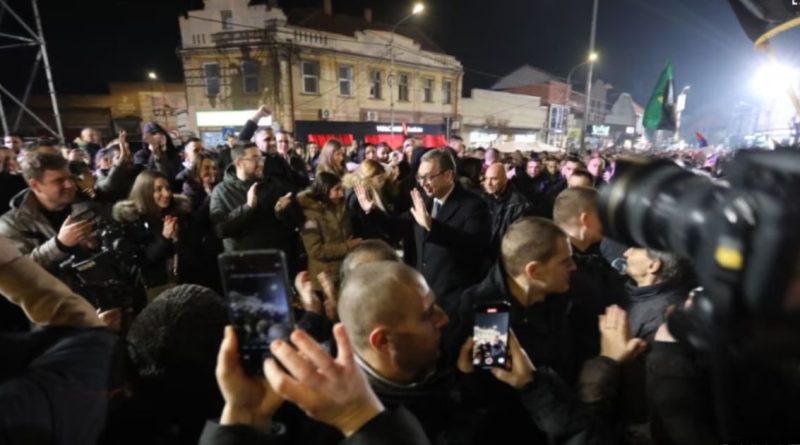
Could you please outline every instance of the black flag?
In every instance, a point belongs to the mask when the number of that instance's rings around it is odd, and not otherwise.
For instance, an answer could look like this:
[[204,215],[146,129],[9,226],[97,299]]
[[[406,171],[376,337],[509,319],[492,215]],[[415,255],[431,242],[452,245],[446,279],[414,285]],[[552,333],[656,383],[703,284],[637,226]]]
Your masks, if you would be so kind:
[[[743,29],[749,38],[754,42],[771,29],[796,17],[800,17],[800,0],[728,0]],[[797,6],[792,4],[797,2]]]

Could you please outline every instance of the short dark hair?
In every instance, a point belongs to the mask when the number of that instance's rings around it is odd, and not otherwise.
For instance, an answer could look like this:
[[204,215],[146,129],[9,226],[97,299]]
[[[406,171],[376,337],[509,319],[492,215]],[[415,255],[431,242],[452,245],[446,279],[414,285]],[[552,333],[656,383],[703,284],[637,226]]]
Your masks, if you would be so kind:
[[309,189],[311,198],[324,203],[330,203],[329,194],[330,190],[341,183],[342,181],[340,177],[330,172],[320,171]]
[[434,149],[426,152],[421,158],[421,162],[429,162],[436,161],[438,166],[442,172],[450,170],[456,175],[457,174],[455,162],[452,155],[448,150],[438,149]]
[[652,260],[657,260],[661,262],[661,267],[658,273],[659,278],[663,281],[678,281],[684,278],[686,266],[685,261],[675,254],[651,249],[646,249],[647,256]]
[[244,143],[237,143],[231,150],[231,156],[234,161],[244,158],[246,150],[252,148],[257,148],[257,144],[250,142]]
[[457,135],[451,135],[449,139],[452,140],[457,140],[463,142],[463,138],[461,136]]
[[513,223],[508,229],[501,242],[501,259],[507,273],[514,275],[521,273],[526,265],[532,261],[545,262],[552,258],[555,253],[558,241],[567,237],[566,233],[552,221],[538,217],[524,217]]
[[60,170],[68,168],[68,160],[59,154],[32,152],[25,156],[21,166],[23,175],[26,181],[36,180],[41,181],[46,170]]

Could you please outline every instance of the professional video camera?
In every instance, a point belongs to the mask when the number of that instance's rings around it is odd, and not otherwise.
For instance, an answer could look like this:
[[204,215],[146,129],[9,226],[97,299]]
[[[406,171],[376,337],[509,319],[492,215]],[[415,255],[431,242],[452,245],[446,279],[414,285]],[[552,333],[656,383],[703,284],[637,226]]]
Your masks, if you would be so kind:
[[95,218],[93,236],[100,244],[99,249],[89,257],[72,256],[60,264],[61,275],[72,289],[100,309],[122,308],[123,312],[131,314],[136,311],[140,310],[146,297],[140,269],[141,250],[138,242],[143,236],[134,229],[118,223]]
[[789,295],[792,283],[799,278],[800,238],[800,202],[797,198],[800,187],[800,152],[791,150],[774,151],[741,151],[726,168],[727,186],[682,169],[669,160],[630,159],[617,162],[616,177],[600,194],[600,215],[608,235],[629,244],[674,252],[692,261],[696,275],[704,290],[696,294],[691,309],[674,314],[669,321],[670,332],[681,340],[688,341],[701,350],[721,345],[743,349],[782,349],[789,342],[800,346],[800,325],[788,323],[794,315],[790,309],[800,307]]

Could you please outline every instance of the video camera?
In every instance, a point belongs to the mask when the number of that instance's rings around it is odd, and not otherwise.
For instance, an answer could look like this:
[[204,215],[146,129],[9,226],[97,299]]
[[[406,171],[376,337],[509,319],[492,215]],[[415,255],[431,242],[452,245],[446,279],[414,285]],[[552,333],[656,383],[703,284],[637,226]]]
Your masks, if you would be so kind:
[[87,257],[72,256],[59,265],[62,275],[69,286],[99,309],[122,308],[124,313],[130,314],[141,309],[136,307],[145,294],[140,268],[141,250],[139,240],[143,239],[143,235],[134,228],[130,228],[120,223],[94,218],[94,229],[92,235],[100,244],[99,249]]
[[665,159],[638,159],[618,160],[615,179],[600,191],[599,213],[607,234],[625,243],[673,252],[692,261],[695,273],[704,290],[695,294],[692,306],[669,317],[670,332],[679,339],[690,342],[695,348],[707,350],[722,345],[740,349],[779,350],[781,344],[800,345],[800,324],[792,324],[800,305],[791,295],[793,286],[800,277],[800,202],[797,198],[800,187],[800,151],[781,150],[777,151],[741,151],[726,168],[727,186],[692,173]]

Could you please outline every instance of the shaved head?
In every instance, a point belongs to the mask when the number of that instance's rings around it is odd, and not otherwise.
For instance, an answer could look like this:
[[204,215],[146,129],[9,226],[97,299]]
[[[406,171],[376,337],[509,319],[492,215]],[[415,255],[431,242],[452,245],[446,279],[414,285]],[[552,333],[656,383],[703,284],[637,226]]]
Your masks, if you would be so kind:
[[386,261],[401,262],[400,258],[393,248],[383,240],[375,239],[370,239],[364,241],[353,249],[345,258],[340,269],[340,276],[342,283],[349,273],[362,265],[382,261]]
[[508,181],[504,165],[500,163],[494,163],[488,167],[485,173],[484,187],[487,193],[494,195],[500,195],[505,191]]
[[348,273],[346,280],[342,285],[338,303],[338,311],[340,319],[344,324],[357,351],[361,352],[369,348],[369,334],[377,326],[396,327],[407,317],[405,310],[414,299],[418,300],[430,291],[423,277],[414,269],[402,263],[391,261],[381,261],[362,265]]

